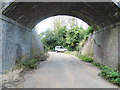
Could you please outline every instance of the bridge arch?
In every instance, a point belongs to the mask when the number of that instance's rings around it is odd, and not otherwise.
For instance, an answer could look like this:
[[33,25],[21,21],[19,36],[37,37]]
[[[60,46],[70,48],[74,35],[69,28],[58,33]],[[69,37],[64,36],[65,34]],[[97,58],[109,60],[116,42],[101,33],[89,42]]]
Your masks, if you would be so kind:
[[[21,53],[26,57],[30,57],[31,55],[31,41],[32,43],[31,36],[32,38],[31,33],[28,29],[32,30],[37,23],[49,17],[59,15],[68,15],[76,17],[83,20],[91,26],[92,26],[94,30],[102,30],[100,32],[96,31],[96,34],[95,39],[97,44],[101,45],[101,47],[99,47],[95,46],[95,58],[96,60],[101,62],[101,61],[105,64],[111,66],[115,68],[120,68],[120,64],[118,55],[119,55],[118,49],[120,40],[118,36],[119,36],[120,30],[117,29],[120,28],[120,19],[119,14],[120,16],[120,10],[118,6],[115,3],[111,2],[58,2],[12,2],[2,13],[2,23],[0,21],[0,27],[1,25],[3,30],[0,33],[0,39],[1,39],[3,43],[1,44],[0,42],[0,47],[2,48],[2,52],[0,49],[0,55],[2,59],[2,63],[1,68],[3,68],[3,72],[4,71],[8,70],[14,66],[17,58],[16,56],[22,54],[17,53],[17,49],[21,49]],[[4,16],[9,17],[5,19],[4,20]],[[25,28],[19,27],[17,26],[22,26]],[[106,27],[110,27],[106,29],[104,29]]]
[[97,29],[104,28],[106,26],[110,25],[119,21],[120,17],[117,16],[120,14],[118,11],[119,8],[112,2],[78,2],[33,2],[35,3],[31,2],[13,2],[3,11],[3,15],[4,15],[31,29],[39,22],[46,18],[53,16],[60,15],[70,15],[78,18],[81,19],[86,22],[94,28],[94,30],[99,30]]

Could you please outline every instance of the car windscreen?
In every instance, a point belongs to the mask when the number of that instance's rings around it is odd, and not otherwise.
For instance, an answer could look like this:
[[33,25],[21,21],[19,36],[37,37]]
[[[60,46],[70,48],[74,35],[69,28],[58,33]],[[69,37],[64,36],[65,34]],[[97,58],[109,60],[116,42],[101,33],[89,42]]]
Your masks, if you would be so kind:
[[60,49],[64,49],[64,47],[60,47]]

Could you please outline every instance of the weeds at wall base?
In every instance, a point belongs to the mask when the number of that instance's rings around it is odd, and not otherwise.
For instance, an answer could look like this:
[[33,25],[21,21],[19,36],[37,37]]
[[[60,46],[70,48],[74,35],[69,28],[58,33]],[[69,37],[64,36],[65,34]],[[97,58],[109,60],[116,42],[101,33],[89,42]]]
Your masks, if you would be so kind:
[[42,55],[37,56],[39,55],[36,55],[33,57],[19,63],[17,66],[18,70],[19,68],[23,68],[23,71],[27,71],[31,70],[36,69],[39,67],[39,63],[43,61],[46,61],[48,57],[48,55],[46,54],[40,54]]
[[101,70],[99,74],[98,75],[104,78],[110,82],[116,85],[120,86],[120,72],[119,71],[107,66],[97,63],[93,62],[95,63],[91,63],[96,66]]

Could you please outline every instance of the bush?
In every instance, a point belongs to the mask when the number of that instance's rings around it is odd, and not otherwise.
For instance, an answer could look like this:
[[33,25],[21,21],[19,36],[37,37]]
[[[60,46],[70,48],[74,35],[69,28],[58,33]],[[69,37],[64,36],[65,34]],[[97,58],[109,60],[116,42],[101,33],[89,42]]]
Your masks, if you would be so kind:
[[48,48],[45,44],[44,47],[44,51],[46,54],[49,50],[49,46]]
[[92,64],[101,69],[104,65],[94,62]]
[[40,61],[45,61],[48,57],[48,55],[42,54],[38,55],[40,56],[37,55],[32,58],[31,58],[20,63],[21,64],[17,66],[20,67],[22,67],[26,70],[37,69],[37,68],[39,65]]
[[90,57],[81,55],[77,55],[77,57],[79,57],[82,61],[89,62],[93,62],[93,59]]
[[101,72],[98,74],[103,77],[104,77],[104,78],[109,80],[111,82],[119,86],[120,86],[120,72],[117,70],[115,70],[107,66],[101,65],[100,66]]
[[117,70],[115,70],[107,66],[97,63],[93,62],[93,66],[94,65],[101,69],[100,73],[98,74],[108,80],[114,84],[118,85],[119,87],[120,85],[120,72]]
[[36,69],[37,68],[40,61],[38,58],[34,57],[35,58],[32,58],[28,60],[22,62],[21,65],[23,67],[28,70],[29,69]]
[[24,61],[23,63],[22,61],[22,66],[26,68],[27,69],[36,69],[38,65],[38,60],[34,58],[32,58],[32,59]]

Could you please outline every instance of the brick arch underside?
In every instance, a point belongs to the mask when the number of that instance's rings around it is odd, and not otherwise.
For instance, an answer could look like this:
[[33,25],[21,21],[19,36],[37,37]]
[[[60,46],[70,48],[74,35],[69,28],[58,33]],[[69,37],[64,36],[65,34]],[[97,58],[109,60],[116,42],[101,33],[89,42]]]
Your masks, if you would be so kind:
[[119,22],[120,19],[119,14],[120,16],[120,11],[118,7],[112,2],[73,2],[54,2],[13,2],[4,10],[2,14],[15,21],[23,25],[28,28],[32,29],[37,23],[49,17],[59,15],[68,15],[76,17],[83,20],[84,21],[94,28],[94,30],[97,30],[105,27],[115,23],[118,22]]

